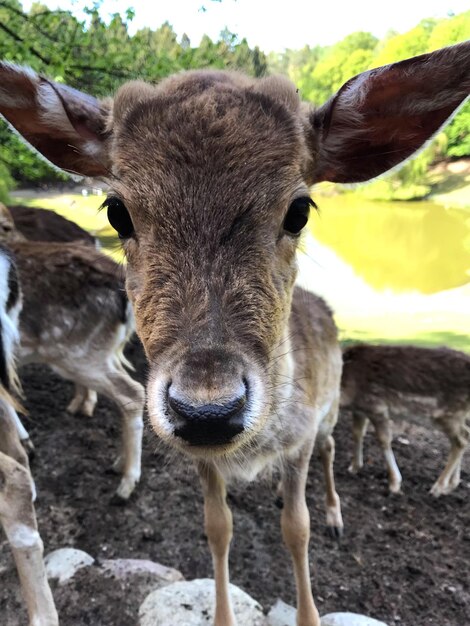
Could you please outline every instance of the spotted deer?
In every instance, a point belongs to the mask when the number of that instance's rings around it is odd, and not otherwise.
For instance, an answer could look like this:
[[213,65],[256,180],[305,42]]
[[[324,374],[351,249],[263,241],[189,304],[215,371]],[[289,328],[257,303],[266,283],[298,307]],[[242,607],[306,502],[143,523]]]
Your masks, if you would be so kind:
[[309,515],[305,500],[307,471],[312,450],[317,447],[326,475],[327,523],[339,532],[342,526],[340,506],[333,479],[334,442],[332,436],[339,400],[341,357],[332,315],[322,300],[295,287],[297,245],[312,205],[308,188],[321,180],[345,183],[363,182],[401,163],[433,135],[470,93],[470,43],[466,43],[364,73],[351,79],[327,103],[316,109],[301,101],[295,86],[282,76],[254,79],[235,73],[205,70],[186,72],[164,79],[158,86],[133,81],[120,88],[114,99],[100,100],[22,68],[5,63],[0,70],[0,113],[44,156],[63,169],[84,175],[104,177],[111,188],[106,203],[109,220],[121,237],[127,258],[126,285],[135,312],[137,329],[149,361],[148,408],[152,426],[162,441],[194,460],[202,483],[206,532],[212,554],[216,584],[215,626],[231,626],[236,623],[229,596],[228,552],[232,534],[232,516],[226,502],[226,482],[236,478],[253,480],[269,467],[278,466],[282,474],[282,535],[292,557],[297,588],[297,626],[319,626],[319,616],[312,596],[308,563]]
[[[79,412],[92,415],[99,392],[115,402],[121,415],[123,427],[121,450],[114,467],[123,474],[117,490],[117,497],[128,499],[140,477],[143,424],[144,392],[142,386],[129,375],[125,368],[129,365],[123,354],[124,345],[134,330],[134,317],[125,293],[121,267],[90,244],[29,241],[17,230],[7,207],[0,205],[0,239],[15,255],[23,293],[23,307],[20,319],[20,343],[18,354],[20,363],[45,363],[61,376],[75,383],[75,394],[67,409],[71,412]],[[20,437],[28,448],[29,435],[17,416],[16,421]]]
[[29,467],[28,457],[20,442],[16,426],[17,416],[16,410],[22,410],[17,399],[19,389],[15,366],[14,358],[19,339],[18,328],[18,316],[20,312],[22,300],[16,267],[10,252],[0,244],[0,522],[12,550],[28,610],[31,626],[58,626],[58,619],[43,562],[43,544],[39,535],[33,501],[35,496],[35,490]]
[[[6,206],[0,202],[0,241],[28,241],[81,242],[100,249],[99,240],[76,224],[51,210],[21,205]],[[74,395],[67,408],[68,412],[72,414],[80,413],[88,417],[92,417],[97,401],[97,393],[92,389],[88,389],[79,384],[75,384],[75,390]],[[18,428],[23,445],[32,452],[34,447],[29,436],[22,424],[18,419]]]
[[462,457],[470,441],[470,381],[470,355],[446,348],[424,348],[413,346],[360,345],[349,346],[343,353],[344,362],[342,380],[341,406],[352,414],[353,425],[354,453],[350,470],[356,474],[363,465],[363,439],[370,419],[383,451],[388,474],[389,488],[392,493],[400,492],[402,479],[392,448],[393,418],[400,418],[434,426],[446,434],[451,446],[447,464],[430,492],[437,497],[452,492],[460,483]]

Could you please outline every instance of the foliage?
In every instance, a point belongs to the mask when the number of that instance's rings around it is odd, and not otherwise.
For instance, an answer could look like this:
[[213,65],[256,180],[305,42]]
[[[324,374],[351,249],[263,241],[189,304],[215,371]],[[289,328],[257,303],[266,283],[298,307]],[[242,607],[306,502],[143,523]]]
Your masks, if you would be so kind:
[[[470,30],[470,11],[439,20],[426,18],[408,32],[399,34],[391,32],[381,41],[368,32],[353,32],[335,45],[308,47],[267,56],[256,47],[251,49],[246,40],[227,30],[223,30],[216,42],[204,35],[198,46],[193,46],[185,33],[180,39],[167,21],[156,29],[144,28],[130,35],[128,26],[133,17],[133,10],[129,9],[123,14],[114,14],[107,23],[100,15],[100,1],[86,0],[91,3],[84,10],[88,20],[81,21],[69,11],[51,10],[36,2],[27,14],[18,0],[0,0],[0,58],[27,65],[54,78],[100,97],[113,93],[124,80],[138,78],[155,82],[171,73],[186,69],[209,67],[224,69],[240,69],[254,76],[274,72],[287,74],[296,84],[303,99],[318,105],[329,99],[347,79],[367,69],[433,50],[466,39]],[[470,156],[470,103],[467,103],[445,130],[446,142],[440,139],[436,147],[427,150],[392,177],[374,184],[386,196],[395,196],[399,187],[405,195],[424,194],[430,188],[425,179],[430,160],[436,156],[454,158]],[[56,180],[62,176],[31,152],[0,121],[0,143],[2,147],[2,168],[19,182],[40,182]],[[11,186],[11,178],[2,173],[3,188]]]
[[[267,64],[266,56],[257,48],[250,48],[246,40],[225,29],[216,42],[205,36],[198,47],[193,47],[186,34],[179,40],[171,25],[166,22],[155,30],[148,28],[141,29],[131,36],[127,30],[134,14],[130,8],[124,15],[116,14],[106,23],[100,15],[100,1],[84,8],[89,22],[80,21],[69,11],[52,11],[39,3],[33,4],[29,13],[24,12],[20,0],[0,0],[0,58],[20,64],[25,64],[55,79],[99,97],[111,94],[126,80],[138,78],[155,82],[171,73],[186,69],[205,67],[240,69],[254,76],[266,74]],[[19,182],[39,183],[63,179],[64,175],[52,168],[32,152],[9,130],[4,122],[0,122],[0,142],[2,146],[3,167]]]

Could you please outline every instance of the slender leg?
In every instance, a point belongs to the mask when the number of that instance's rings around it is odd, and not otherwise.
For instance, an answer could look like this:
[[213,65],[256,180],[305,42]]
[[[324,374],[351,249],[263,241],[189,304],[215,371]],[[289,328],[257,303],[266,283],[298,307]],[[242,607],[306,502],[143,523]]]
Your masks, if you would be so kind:
[[297,591],[297,626],[320,626],[320,618],[313,599],[311,588],[308,555],[308,546],[310,534],[310,518],[305,498],[305,489],[309,462],[313,445],[309,444],[302,451],[297,458],[288,460],[284,466],[282,479],[284,504],[281,515],[281,524],[283,539],[292,557]]
[[2,412],[0,424],[0,520],[12,549],[29,615],[30,626],[58,626],[58,618],[47,579],[43,562],[43,545],[37,529],[37,523],[33,503],[33,483],[29,469],[27,457],[20,443],[15,424],[8,420],[8,411]]
[[115,466],[122,471],[122,478],[115,495],[126,501],[130,496],[141,477],[141,463],[143,428],[143,412],[145,397],[143,387],[124,371],[115,370],[108,373],[106,377],[99,379],[95,385],[96,390],[102,393],[112,400],[117,404],[122,416],[122,448]]
[[352,417],[353,421],[353,436],[354,446],[353,459],[348,471],[352,473],[357,473],[363,466],[363,441],[366,431],[367,431],[368,421],[367,417],[363,414],[354,412]]
[[89,363],[82,363],[75,369],[71,369],[68,363],[53,366],[55,370],[66,379],[71,380],[88,390],[92,387],[96,392],[101,393],[117,404],[122,417],[122,446],[116,462],[113,467],[122,473],[122,478],[116,494],[121,500],[128,500],[140,478],[143,429],[143,414],[145,395],[142,385],[133,379],[125,370],[116,368],[101,362],[93,367],[93,362]]
[[389,489],[391,493],[399,493],[401,488],[402,477],[399,469],[391,446],[392,438],[392,431],[389,419],[385,419],[382,421],[374,422],[374,426],[376,433],[378,439],[383,451],[388,475]]
[[97,396],[96,392],[76,382],[75,387],[75,393],[73,398],[67,407],[67,411],[73,415],[80,413],[88,417],[92,417],[97,400]]
[[451,448],[446,466],[429,493],[437,497],[448,494],[456,488],[460,481],[460,471],[463,454],[470,440],[470,429],[459,421],[457,425],[451,419],[449,422],[442,425],[442,429],[447,435],[451,444]]
[[231,603],[229,591],[229,572],[228,561],[230,544],[232,537],[232,514],[226,502],[226,490],[222,476],[212,464],[198,463],[198,470],[203,490],[204,498],[205,530],[208,540],[212,556],[214,571],[216,594],[216,600],[214,626],[235,626],[236,622]]
[[344,526],[342,518],[340,500],[335,487],[334,471],[333,469],[335,454],[335,445],[334,438],[330,435],[321,443],[320,450],[320,457],[322,462],[325,480],[326,500],[326,522],[330,533],[334,538],[338,538],[342,535]]
[[15,409],[8,404],[8,408],[6,407],[9,412],[11,419],[15,425],[20,439],[23,446],[28,453],[29,454],[34,452],[34,446],[31,440],[28,432],[25,428],[18,415]]

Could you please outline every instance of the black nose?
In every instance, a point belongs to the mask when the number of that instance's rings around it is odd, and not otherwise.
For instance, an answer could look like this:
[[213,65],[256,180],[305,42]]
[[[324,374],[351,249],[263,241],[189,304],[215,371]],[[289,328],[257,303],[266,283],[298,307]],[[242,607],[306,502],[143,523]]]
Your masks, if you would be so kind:
[[213,402],[209,404],[194,405],[176,395],[171,385],[168,389],[168,405],[173,415],[175,426],[175,435],[182,438],[192,445],[216,445],[227,444],[244,429],[243,418],[243,410],[247,401],[247,391],[246,384],[243,384],[243,391],[236,397],[222,403]]

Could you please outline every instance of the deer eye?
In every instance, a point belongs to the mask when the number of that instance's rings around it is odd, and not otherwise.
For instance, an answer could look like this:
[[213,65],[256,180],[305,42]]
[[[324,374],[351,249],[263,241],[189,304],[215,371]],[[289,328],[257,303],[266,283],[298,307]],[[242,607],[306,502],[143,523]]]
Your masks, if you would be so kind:
[[129,239],[134,233],[134,227],[130,216],[127,209],[124,204],[119,198],[113,197],[108,197],[103,204],[102,207],[107,209],[107,216],[110,224],[117,232],[120,239]]
[[306,196],[297,198],[292,202],[284,219],[283,228],[287,233],[294,236],[299,235],[302,229],[304,228],[308,221],[310,211],[310,207],[317,207],[310,197]]

